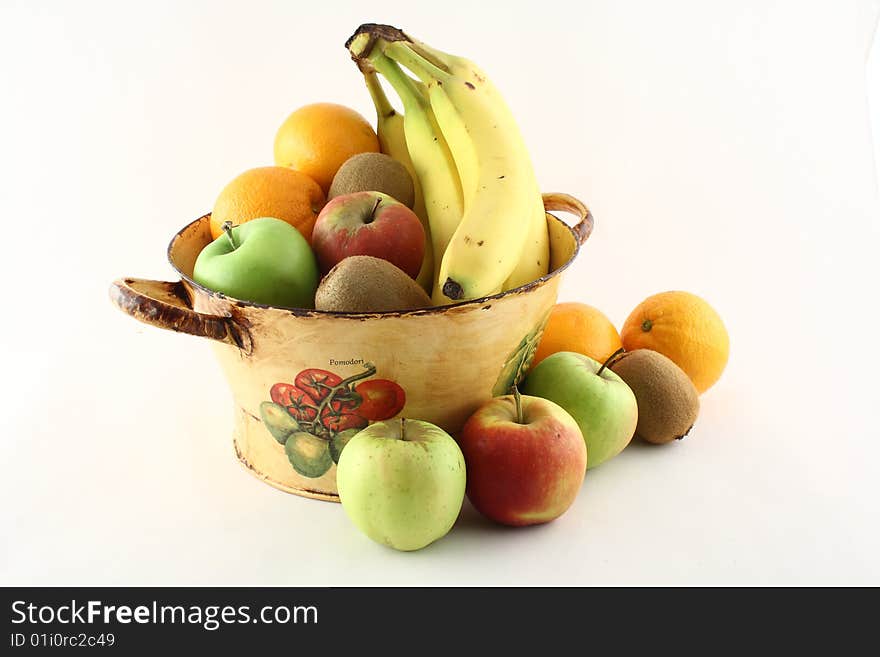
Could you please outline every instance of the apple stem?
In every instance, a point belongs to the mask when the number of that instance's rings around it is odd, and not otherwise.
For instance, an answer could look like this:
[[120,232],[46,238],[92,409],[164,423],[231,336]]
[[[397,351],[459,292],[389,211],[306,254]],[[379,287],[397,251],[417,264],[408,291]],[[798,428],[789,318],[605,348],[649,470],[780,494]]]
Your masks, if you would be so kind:
[[406,437],[405,422],[406,422],[405,418],[401,417],[400,419],[401,439],[402,440],[406,441]]
[[369,224],[373,222],[375,213],[382,200],[381,198],[377,198],[375,203],[372,209],[370,214],[364,221],[365,224]]
[[600,376],[604,369],[608,366],[621,354],[626,350],[621,347],[610,355],[606,361],[602,365],[595,375]]
[[525,424],[523,414],[521,398],[521,395],[516,384],[515,383],[512,387],[515,406],[516,409],[517,421],[520,424]]
[[222,225],[222,229],[231,243],[233,250],[237,249],[232,230],[233,226],[232,221],[226,220]]

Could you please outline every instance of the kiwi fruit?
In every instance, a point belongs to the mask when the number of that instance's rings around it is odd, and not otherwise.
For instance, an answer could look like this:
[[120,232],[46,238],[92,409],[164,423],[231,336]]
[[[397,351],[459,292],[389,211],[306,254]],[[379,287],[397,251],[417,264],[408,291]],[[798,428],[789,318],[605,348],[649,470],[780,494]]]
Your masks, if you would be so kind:
[[342,312],[379,312],[423,308],[431,305],[431,299],[421,287],[403,271],[388,261],[370,256],[357,255],[345,258],[335,265],[322,280],[317,290],[315,300],[315,308],[319,310]]
[[672,360],[657,352],[645,349],[639,349],[621,354],[609,366],[632,390],[636,398],[638,409],[636,435],[649,443],[662,444],[686,437],[696,420],[699,410],[699,394],[688,376]]
[[354,155],[342,165],[336,174],[329,189],[328,200],[340,196],[357,192],[374,191],[385,193],[410,208],[414,206],[415,196],[413,180],[405,166],[398,161],[383,153],[366,152]]

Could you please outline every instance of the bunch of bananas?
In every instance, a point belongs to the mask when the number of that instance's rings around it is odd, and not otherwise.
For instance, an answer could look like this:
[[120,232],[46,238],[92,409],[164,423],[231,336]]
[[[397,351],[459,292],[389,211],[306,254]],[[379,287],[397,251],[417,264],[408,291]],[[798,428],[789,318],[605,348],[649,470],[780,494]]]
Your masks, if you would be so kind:
[[[439,305],[491,295],[523,285],[548,273],[549,240],[542,198],[524,141],[507,105],[487,76],[471,61],[436,50],[390,26],[365,23],[345,44],[364,76],[377,111],[379,140],[383,151],[408,167],[416,186],[416,210],[431,241],[418,280]],[[397,112],[387,98],[377,75],[384,77],[400,98],[404,114]]]

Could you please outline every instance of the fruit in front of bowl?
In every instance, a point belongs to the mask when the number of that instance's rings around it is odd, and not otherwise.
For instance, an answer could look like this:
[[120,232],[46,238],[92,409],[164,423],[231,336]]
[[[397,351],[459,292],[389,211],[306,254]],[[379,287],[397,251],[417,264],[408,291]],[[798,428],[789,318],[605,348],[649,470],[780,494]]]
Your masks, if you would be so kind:
[[289,461],[295,471],[305,477],[314,478],[320,477],[329,470],[333,462],[329,449],[329,442],[304,431],[298,431],[291,434],[285,442],[285,451]]
[[431,305],[431,300],[423,289],[411,278],[401,270],[385,260],[368,256],[350,256],[339,263],[322,279],[315,295],[315,307],[319,310],[341,312],[356,312],[365,313],[424,308]]
[[601,311],[587,304],[575,302],[563,302],[555,305],[551,312],[532,362],[532,368],[550,355],[562,351],[569,351],[583,354],[603,363],[623,345],[617,330],[613,324]]
[[325,203],[325,194],[314,180],[302,173],[285,167],[267,166],[248,170],[236,177],[221,191],[214,204],[210,220],[211,236],[216,239],[222,235],[225,222],[229,221],[236,226],[260,217],[273,217],[283,220],[299,230],[307,242],[311,242],[311,235],[317,217]]
[[227,228],[225,233],[203,248],[196,260],[193,271],[193,280],[202,286],[236,299],[274,306],[301,308],[312,308],[318,281],[317,263],[306,240],[299,231],[286,222],[273,218],[265,217],[252,220],[242,225]]
[[439,427],[425,421],[401,419],[376,423],[361,431],[348,442],[339,460],[336,478],[341,503],[347,515],[358,528],[373,540],[398,550],[418,550],[445,536],[456,521],[464,499],[466,478],[464,457],[455,440]]
[[595,468],[619,453],[628,445],[634,434],[638,418],[638,409],[636,399],[632,391],[618,375],[603,365],[584,355],[571,352],[558,352],[548,357],[529,372],[522,387],[525,394],[549,399],[563,408],[574,418],[581,430],[585,441],[589,458],[587,468]]
[[301,107],[289,115],[277,131],[274,144],[274,158],[277,165],[291,168],[305,173],[319,184],[325,194],[329,191],[332,180],[342,165],[351,157],[359,153],[379,151],[379,143],[375,132],[369,122],[357,112],[347,107],[332,103],[316,103]]
[[425,246],[425,234],[420,220],[409,208],[393,198],[380,192],[368,191],[354,193],[334,198],[324,208],[316,221],[312,236],[312,246],[315,252],[321,272],[325,274],[338,263],[349,256],[364,255],[384,259],[398,267],[412,278],[416,278],[421,267]]
[[334,178],[328,194],[328,200],[353,193],[375,191],[384,193],[410,208],[414,208],[415,196],[413,180],[408,170],[402,163],[383,153],[360,153],[348,159],[339,170]]
[[561,516],[575,500],[583,482],[588,460],[588,453],[583,436],[575,420],[561,406],[540,397],[521,396],[517,394],[495,398],[482,405],[465,423],[459,441],[467,466],[467,496],[476,509],[491,520],[511,526],[522,526],[549,522]]
[[710,388],[720,377],[726,365],[729,354],[729,337],[723,322],[717,312],[704,300],[696,295],[681,291],[670,291],[653,295],[637,306],[626,320],[621,331],[622,344],[626,350],[649,349],[667,356],[687,374],[700,394]]
[[699,394],[688,376],[672,361],[658,352],[645,349],[640,349],[620,355],[608,366],[623,379],[634,393],[638,406],[638,420],[635,435],[649,443],[662,444],[685,437],[694,425],[699,412]]

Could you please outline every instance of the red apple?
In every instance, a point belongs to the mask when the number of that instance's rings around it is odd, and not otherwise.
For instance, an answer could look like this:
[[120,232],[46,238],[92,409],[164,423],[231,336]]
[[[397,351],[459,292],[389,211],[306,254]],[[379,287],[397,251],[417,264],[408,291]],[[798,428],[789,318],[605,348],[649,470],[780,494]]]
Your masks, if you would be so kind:
[[408,207],[383,193],[370,191],[353,193],[337,197],[326,204],[316,220],[312,235],[312,245],[322,274],[326,274],[332,267],[345,258],[354,255],[367,255],[389,261],[415,279],[421,268],[425,246],[425,234],[420,219]]
[[467,471],[467,496],[476,509],[492,520],[506,525],[521,526],[549,522],[563,514],[571,505],[579,492],[586,472],[587,454],[584,439],[576,421],[559,405],[538,397],[522,396],[519,407],[513,395],[489,400],[471,416],[463,427],[459,443],[465,458]]

